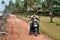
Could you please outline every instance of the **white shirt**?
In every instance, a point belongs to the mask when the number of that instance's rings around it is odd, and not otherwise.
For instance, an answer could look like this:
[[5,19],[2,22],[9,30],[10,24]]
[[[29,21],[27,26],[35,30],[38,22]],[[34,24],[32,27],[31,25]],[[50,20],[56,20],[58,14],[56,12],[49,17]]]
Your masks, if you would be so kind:
[[[33,15],[30,17],[33,18],[35,16]],[[36,18],[38,18],[38,17],[39,16],[35,15]],[[38,19],[36,19],[36,20],[37,20]],[[32,21],[31,22],[32,24]]]

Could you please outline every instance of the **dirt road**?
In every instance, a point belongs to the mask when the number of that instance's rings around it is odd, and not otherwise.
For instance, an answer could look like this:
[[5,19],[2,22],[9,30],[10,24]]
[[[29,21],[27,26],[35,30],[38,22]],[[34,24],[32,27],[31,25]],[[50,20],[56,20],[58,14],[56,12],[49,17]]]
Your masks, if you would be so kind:
[[8,17],[7,22],[7,27],[8,35],[2,40],[52,40],[45,35],[41,33],[41,34],[36,37],[33,35],[29,35],[29,24],[22,20],[17,18],[15,15],[10,15],[10,17]]

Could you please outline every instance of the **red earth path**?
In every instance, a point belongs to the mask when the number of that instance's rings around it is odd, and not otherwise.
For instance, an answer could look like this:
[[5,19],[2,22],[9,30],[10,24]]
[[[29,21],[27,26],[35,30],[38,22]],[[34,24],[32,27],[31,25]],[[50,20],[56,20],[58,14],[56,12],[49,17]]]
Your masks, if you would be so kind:
[[36,37],[33,35],[29,35],[29,24],[22,20],[18,18],[14,15],[10,15],[7,20],[7,27],[8,35],[5,35],[7,36],[2,39],[5,40],[51,40],[51,38],[49,38],[44,34],[40,33],[42,34],[40,34]]

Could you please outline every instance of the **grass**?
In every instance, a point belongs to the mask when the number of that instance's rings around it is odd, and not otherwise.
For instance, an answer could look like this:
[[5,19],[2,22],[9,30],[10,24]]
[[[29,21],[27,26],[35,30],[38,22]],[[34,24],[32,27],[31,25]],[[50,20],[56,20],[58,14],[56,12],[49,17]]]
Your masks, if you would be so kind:
[[40,24],[41,22],[40,26],[41,24],[40,28],[42,31],[52,38],[56,40],[60,40],[60,26],[55,24],[59,24],[60,23],[59,19],[60,21],[60,18],[55,18],[53,19],[54,23],[49,23],[50,20],[49,17],[41,17],[40,20],[41,20]]
[[[55,40],[60,40],[60,18],[55,17],[54,20],[53,18],[54,23],[50,23],[50,17],[43,17],[43,15],[40,19],[40,30],[44,33],[50,37]],[[28,22],[29,20],[28,19],[30,18],[23,16],[22,17],[19,15],[21,19],[23,19]]]

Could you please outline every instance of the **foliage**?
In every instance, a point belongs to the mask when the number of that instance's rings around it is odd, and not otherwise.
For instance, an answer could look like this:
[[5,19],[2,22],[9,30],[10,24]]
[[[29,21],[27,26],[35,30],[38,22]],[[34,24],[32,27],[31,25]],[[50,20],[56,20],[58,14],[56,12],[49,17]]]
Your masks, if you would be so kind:
[[[37,9],[38,11],[37,5],[41,5],[42,7],[43,12],[44,11],[45,14],[47,9],[48,10],[49,9],[50,10],[52,6],[51,5],[51,1],[49,0],[43,0],[45,1],[41,0],[26,0],[22,1],[20,0],[16,0],[14,4],[11,0],[9,3],[10,4],[6,6],[8,7],[5,6],[5,10],[13,11],[18,10],[22,10],[23,12],[27,10],[27,9],[29,6],[31,10],[32,7],[36,13]],[[53,4],[59,5],[60,4],[60,0],[52,0]],[[59,8],[54,8],[51,10],[58,11],[60,10],[56,10]],[[35,7],[33,8],[33,4]]]
[[5,1],[0,2],[3,4],[5,4]]

